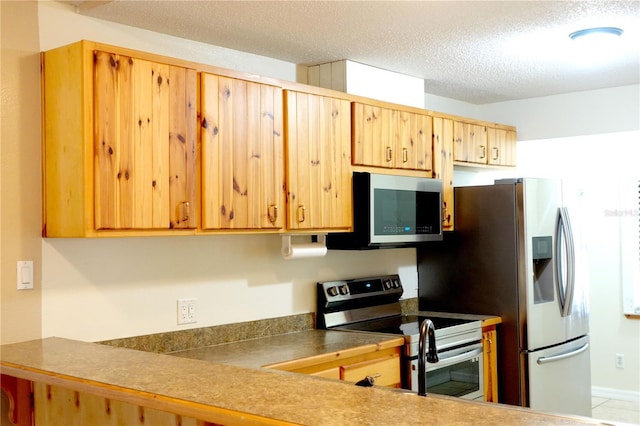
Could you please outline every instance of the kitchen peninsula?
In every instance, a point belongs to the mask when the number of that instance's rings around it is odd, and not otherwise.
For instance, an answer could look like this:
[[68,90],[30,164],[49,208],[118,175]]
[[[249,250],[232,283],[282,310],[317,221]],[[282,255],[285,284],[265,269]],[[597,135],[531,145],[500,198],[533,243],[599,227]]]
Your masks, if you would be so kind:
[[[88,343],[55,337],[1,346],[3,383],[8,376],[33,382],[36,414],[40,408],[38,401],[45,406],[43,415],[67,417],[73,415],[96,419],[118,416],[129,424],[202,424],[206,422],[217,424],[252,424],[275,425],[298,424],[314,425],[383,424],[470,424],[571,425],[600,424],[597,420],[540,413],[521,408],[434,396],[422,397],[402,391],[378,387],[359,387],[333,380],[274,370],[248,368]],[[55,411],[66,403],[67,412]]]

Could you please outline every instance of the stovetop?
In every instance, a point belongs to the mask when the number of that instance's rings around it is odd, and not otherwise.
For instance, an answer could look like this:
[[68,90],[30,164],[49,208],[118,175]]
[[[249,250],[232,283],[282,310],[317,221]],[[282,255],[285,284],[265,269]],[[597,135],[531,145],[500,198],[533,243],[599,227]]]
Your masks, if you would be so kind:
[[454,314],[448,315],[444,313],[429,313],[403,314],[399,300],[403,293],[403,287],[397,274],[364,278],[319,282],[317,286],[317,327],[336,330],[383,333],[404,336],[408,352],[412,353],[416,352],[420,325],[427,318],[433,322],[438,343],[438,348],[450,347],[470,341],[480,340],[482,335],[481,328],[481,321],[464,319]]
[[408,315],[395,316],[382,318],[342,325],[333,329],[374,332],[407,336],[415,336],[419,335],[419,328],[424,319],[430,319],[434,324],[437,334],[441,334],[445,329],[459,325],[472,323],[473,321],[465,319],[447,317]]

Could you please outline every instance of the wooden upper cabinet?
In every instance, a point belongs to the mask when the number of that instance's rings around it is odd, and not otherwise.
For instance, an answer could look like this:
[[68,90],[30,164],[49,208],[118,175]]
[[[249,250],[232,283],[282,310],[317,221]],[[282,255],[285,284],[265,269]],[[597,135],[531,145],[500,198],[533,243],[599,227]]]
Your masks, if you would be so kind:
[[459,165],[464,165],[464,163],[479,164],[497,166],[516,166],[516,133],[515,129],[502,125],[480,124],[475,124],[458,121],[454,121],[454,160]]
[[442,220],[443,230],[449,231],[454,229],[454,200],[453,177],[454,168],[453,165],[453,129],[454,125],[453,120],[440,117],[433,117],[433,146],[434,178],[441,179],[443,183],[442,212]]
[[94,55],[95,191],[95,229],[150,229],[193,228],[197,227],[196,185],[196,74],[194,70],[96,50]]
[[140,57],[128,50],[83,41],[46,52],[42,55],[44,144],[44,236],[75,237],[109,235],[145,235],[150,233],[175,232],[180,229],[195,229],[198,225],[196,135],[196,97],[197,83],[195,70],[154,59],[154,55],[144,54]]
[[471,124],[466,122],[454,121],[454,160],[457,161],[486,164],[488,156],[487,133],[487,127],[484,125]]
[[291,230],[312,231],[348,230],[352,228],[351,145],[351,130],[350,101],[336,97],[286,90],[284,92],[287,201],[287,228]]
[[201,73],[201,116],[202,192],[202,229],[279,229],[283,227],[284,207],[283,108],[282,88],[218,75]]
[[516,132],[513,130],[489,127],[487,132],[488,136],[488,164],[503,166],[516,166]]
[[433,166],[432,151],[432,119],[429,115],[361,103],[353,101],[352,106],[353,136],[353,165],[426,171],[431,171]]

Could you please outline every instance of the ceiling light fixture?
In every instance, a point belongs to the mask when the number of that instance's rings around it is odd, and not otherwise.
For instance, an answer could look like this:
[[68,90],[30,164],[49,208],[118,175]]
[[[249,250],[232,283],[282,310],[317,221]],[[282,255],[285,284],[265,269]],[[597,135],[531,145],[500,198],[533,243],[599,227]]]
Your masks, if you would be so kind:
[[569,38],[573,40],[582,39],[580,38],[598,36],[596,37],[611,36],[620,36],[623,34],[623,30],[621,28],[613,27],[595,27],[593,28],[589,28],[576,31],[569,34]]

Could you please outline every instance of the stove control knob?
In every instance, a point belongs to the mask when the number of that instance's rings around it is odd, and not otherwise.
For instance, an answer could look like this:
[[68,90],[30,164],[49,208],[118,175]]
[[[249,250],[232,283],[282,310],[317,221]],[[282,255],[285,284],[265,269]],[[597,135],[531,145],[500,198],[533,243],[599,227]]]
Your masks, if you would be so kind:
[[327,294],[328,292],[329,296],[337,296],[338,294],[338,287],[337,287],[333,286],[335,287],[329,287],[327,290]]
[[400,286],[400,284],[399,279],[395,278],[393,280],[393,287],[395,288],[399,288]]
[[392,285],[392,284],[391,280],[387,279],[386,278],[383,282],[384,288],[388,290],[389,289],[391,289]]
[[349,292],[348,285],[343,285],[339,287],[339,290],[340,294],[345,295],[347,295]]

